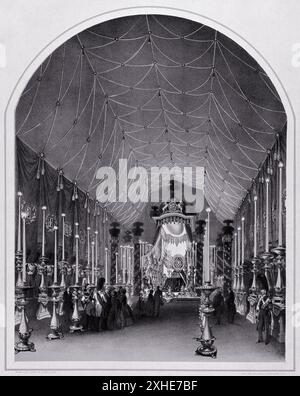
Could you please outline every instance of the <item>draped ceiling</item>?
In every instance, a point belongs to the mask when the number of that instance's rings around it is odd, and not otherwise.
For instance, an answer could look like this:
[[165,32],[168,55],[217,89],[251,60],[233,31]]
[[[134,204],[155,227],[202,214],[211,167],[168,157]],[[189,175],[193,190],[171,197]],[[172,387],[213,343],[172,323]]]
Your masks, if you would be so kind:
[[[70,39],[49,56],[33,75],[21,97],[16,112],[16,133],[18,138],[38,154],[44,153],[46,161],[56,169],[62,169],[65,176],[71,181],[77,181],[79,187],[94,199],[97,186],[96,172],[99,167],[109,165],[118,169],[118,158],[128,158],[130,168],[139,165],[148,169],[152,166],[203,166],[205,170],[205,197],[218,219],[233,218],[239,206],[269,149],[273,146],[277,134],[285,128],[286,116],[282,103],[272,83],[264,71],[249,54],[226,36],[206,26],[187,20],[173,17],[156,15],[137,15],[113,20],[92,27]],[[111,214],[126,226],[141,216],[145,203],[134,204],[128,203],[106,203]]]

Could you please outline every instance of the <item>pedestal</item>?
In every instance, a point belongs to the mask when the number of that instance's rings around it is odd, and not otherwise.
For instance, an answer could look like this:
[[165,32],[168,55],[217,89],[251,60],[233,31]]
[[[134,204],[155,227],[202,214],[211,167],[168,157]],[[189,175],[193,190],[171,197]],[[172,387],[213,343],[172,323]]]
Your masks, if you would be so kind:
[[247,293],[245,292],[240,291],[236,293],[236,309],[239,314],[243,316],[246,316],[247,312]]
[[80,287],[78,284],[74,284],[76,285],[71,286],[72,293],[73,307],[73,311],[71,321],[72,319],[72,324],[70,327],[70,333],[79,332],[83,332],[83,326],[78,323],[80,323],[79,306],[78,308],[79,293]]
[[61,328],[59,322],[57,311],[57,307],[59,303],[60,299],[59,298],[60,286],[56,285],[58,284],[53,284],[53,285],[49,287],[52,291],[52,296],[53,308],[51,320],[50,325],[50,333],[45,337],[49,340],[62,339],[64,336],[61,330]]
[[249,303],[250,307],[249,312],[247,315],[246,319],[250,321],[252,324],[256,324],[256,307],[258,302],[257,285],[256,278],[258,270],[258,265],[260,261],[259,259],[253,257],[252,261],[253,267],[252,271],[253,275],[252,285],[250,289],[250,294],[247,299]]
[[17,251],[15,256],[16,260],[17,277],[16,284],[16,288],[18,288],[22,287],[23,283],[22,278],[22,253],[21,251]]
[[27,286],[26,284],[22,284],[16,289],[17,295],[17,305],[21,312],[21,321],[19,327],[18,334],[19,340],[15,344],[15,353],[30,351],[31,352],[36,352],[34,344],[35,343],[29,342],[30,336],[31,338],[32,329],[29,329],[28,325],[28,321],[26,315],[25,308],[28,303],[26,296],[26,294],[31,287]]
[[200,308],[203,316],[203,322],[201,327],[201,320],[200,323],[201,337],[196,339],[201,345],[196,349],[195,354],[208,357],[216,358],[217,354],[217,350],[214,345],[215,338],[212,333],[211,327],[209,324],[209,320],[212,315],[214,311],[209,298],[211,294],[216,288],[212,286],[210,282],[205,282],[204,286],[200,287],[201,290],[204,296],[204,300],[203,304]]
[[263,262],[263,267],[268,286],[268,291],[269,293],[273,293],[274,289],[274,279],[271,278],[271,266],[270,264],[273,257],[274,257],[272,253],[268,252],[264,252],[261,256],[261,258]]

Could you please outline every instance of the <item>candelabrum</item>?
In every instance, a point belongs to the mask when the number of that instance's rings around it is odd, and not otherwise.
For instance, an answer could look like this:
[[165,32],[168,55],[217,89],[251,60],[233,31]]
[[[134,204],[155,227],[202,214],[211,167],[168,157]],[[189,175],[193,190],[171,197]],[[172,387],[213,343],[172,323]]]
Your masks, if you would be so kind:
[[285,340],[285,289],[283,280],[282,275],[282,271],[284,267],[285,257],[285,247],[279,246],[271,250],[275,256],[274,262],[277,270],[277,274],[276,281],[274,287],[274,294],[272,300],[273,325],[273,329],[272,333],[275,338],[282,344]]
[[22,276],[22,253],[21,251],[17,251],[15,256],[16,260],[16,265],[17,275],[16,286],[17,288],[22,286],[23,285]]
[[246,318],[253,324],[257,323],[256,322],[256,307],[258,300],[258,296],[257,291],[258,293],[257,284],[258,263],[259,265],[260,260],[256,257],[252,259],[252,266],[253,264],[252,271],[253,275],[252,284],[249,290],[250,292],[249,297],[248,295],[248,300],[250,307],[249,312]]
[[45,256],[42,256],[39,261],[40,261],[38,265],[38,272],[41,277],[40,281],[39,290],[38,300],[39,306],[37,314],[37,319],[40,320],[51,317],[47,307],[48,303],[48,297],[46,284],[45,279],[45,275],[47,268],[47,260]]
[[60,270],[61,279],[60,284],[60,288],[64,290],[65,290],[66,286],[66,279],[65,279],[67,272],[68,262],[64,260],[60,260],[62,261],[59,261],[58,266]]
[[71,321],[72,319],[72,324],[70,327],[70,333],[78,332],[83,332],[83,327],[80,323],[79,306],[79,301],[80,291],[81,287],[77,284],[71,286],[73,305],[73,311]]
[[213,336],[211,328],[209,324],[209,320],[213,313],[214,309],[210,301],[210,296],[212,292],[216,289],[210,282],[205,282],[204,286],[200,287],[200,289],[204,295],[204,299],[203,303],[200,307],[200,313],[201,311],[200,320],[200,328],[201,334],[200,338],[196,338],[197,341],[199,341],[201,345],[196,349],[195,353],[198,355],[211,357],[216,359],[217,354],[217,350],[214,345],[215,337]]
[[274,282],[272,278],[272,272],[271,274],[272,267],[272,263],[271,263],[274,256],[271,252],[265,252],[260,256],[263,263],[263,268],[268,285],[268,290],[270,294],[273,294],[274,288]]
[[64,336],[61,330],[61,327],[59,323],[58,315],[57,311],[58,305],[60,301],[60,293],[61,289],[60,286],[54,283],[48,288],[53,291],[52,292],[52,298],[53,308],[50,325],[50,333],[45,337],[49,340],[62,339]]
[[18,334],[19,340],[15,344],[15,353],[24,352],[26,351],[35,352],[35,348],[34,343],[30,342],[29,340],[31,336],[32,330],[28,325],[28,320],[26,315],[25,308],[28,303],[28,300],[26,295],[31,287],[22,282],[16,289],[16,304],[17,308],[21,311],[21,319],[19,327]]

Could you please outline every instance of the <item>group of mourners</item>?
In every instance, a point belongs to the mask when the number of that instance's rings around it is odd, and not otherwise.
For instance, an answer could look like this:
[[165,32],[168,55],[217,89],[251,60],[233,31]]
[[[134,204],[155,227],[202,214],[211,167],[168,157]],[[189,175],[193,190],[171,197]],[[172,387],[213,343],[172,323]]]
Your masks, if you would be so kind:
[[229,288],[225,299],[222,292],[219,288],[213,298],[212,303],[214,310],[214,314],[216,321],[216,325],[221,325],[222,319],[224,315],[225,314],[226,314],[228,323],[233,324],[235,318],[236,312],[235,297],[234,293],[231,288],[230,290]]
[[134,313],[137,318],[146,317],[158,317],[160,314],[160,308],[162,304],[163,306],[162,292],[159,286],[157,286],[156,290],[150,289],[147,294],[147,292],[140,292],[138,300],[134,308]]
[[[262,289],[257,303],[256,310],[256,327],[258,334],[258,338],[257,343],[261,343],[264,342],[267,346],[270,342],[271,338],[270,330],[271,322],[271,301],[270,297],[265,289]],[[214,309],[214,313],[217,325],[221,325],[222,318],[225,312],[227,313],[227,322],[233,324],[236,312],[235,298],[234,293],[231,288],[229,289],[225,299],[220,288],[216,293],[213,298],[212,303]]]
[[[96,287],[92,288],[87,285],[85,287],[80,302],[81,320],[81,324],[84,330],[91,331],[100,331],[121,329],[133,325],[136,319],[146,316],[149,317],[159,316],[160,310],[160,306],[162,302],[159,286],[156,291],[150,290],[146,299],[142,291],[137,301],[133,306],[129,300],[126,288],[122,286],[115,286],[105,285],[105,278],[100,278],[97,283]],[[66,290],[64,297],[64,309],[67,322],[71,321],[73,307],[71,291]]]

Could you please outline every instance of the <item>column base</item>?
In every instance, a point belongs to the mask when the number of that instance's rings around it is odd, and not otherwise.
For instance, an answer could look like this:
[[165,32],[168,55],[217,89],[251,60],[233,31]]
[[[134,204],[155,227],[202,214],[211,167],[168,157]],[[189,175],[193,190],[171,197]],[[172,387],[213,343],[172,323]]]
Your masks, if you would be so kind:
[[62,339],[64,338],[64,334],[58,330],[52,330],[46,337],[46,339],[50,341],[53,340],[58,339]]
[[35,346],[34,343],[26,341],[27,340],[23,340],[16,342],[15,347],[15,353],[24,352],[28,351],[31,352],[36,352]]

